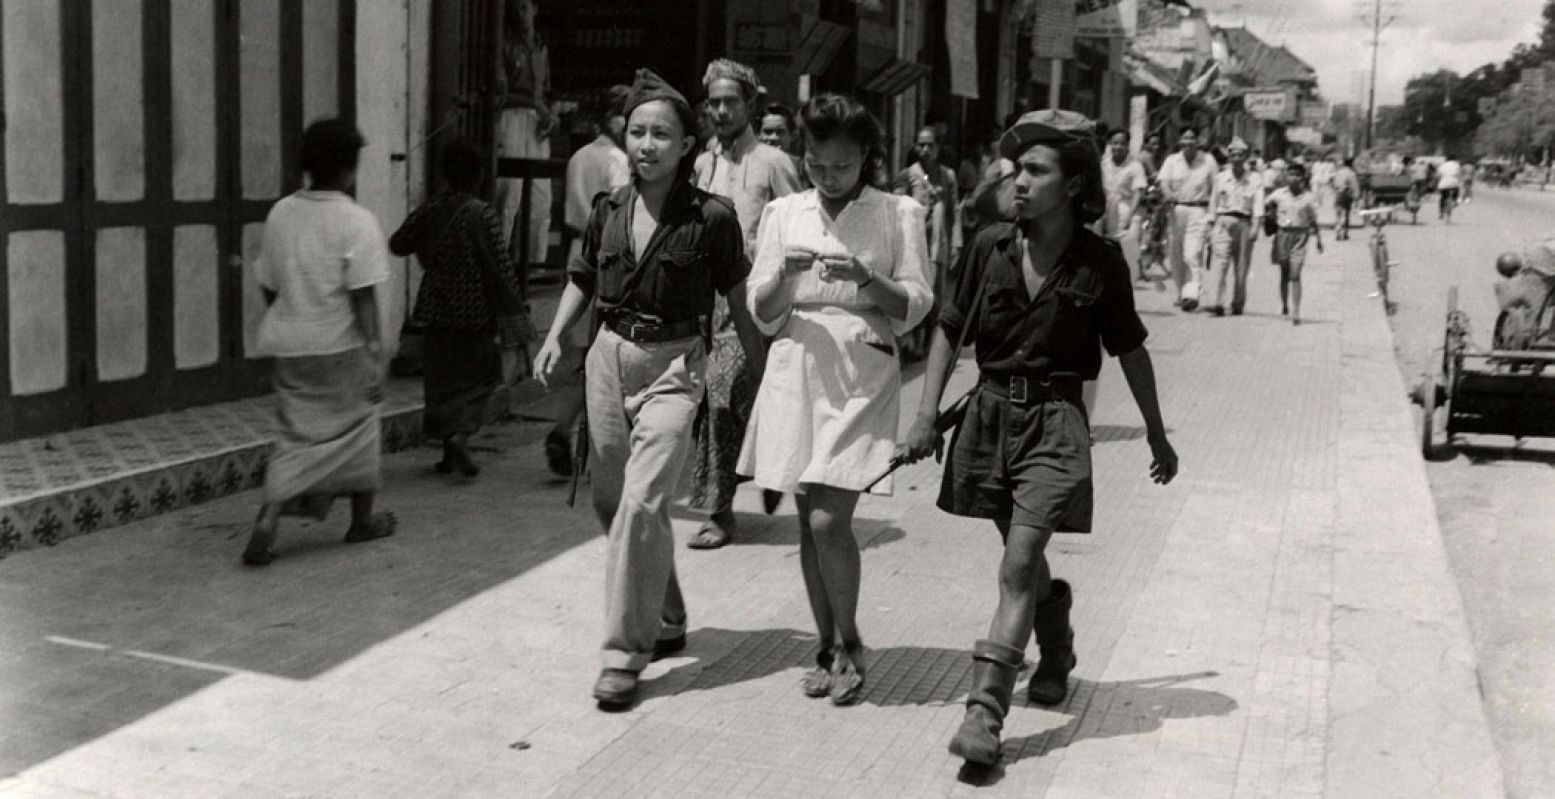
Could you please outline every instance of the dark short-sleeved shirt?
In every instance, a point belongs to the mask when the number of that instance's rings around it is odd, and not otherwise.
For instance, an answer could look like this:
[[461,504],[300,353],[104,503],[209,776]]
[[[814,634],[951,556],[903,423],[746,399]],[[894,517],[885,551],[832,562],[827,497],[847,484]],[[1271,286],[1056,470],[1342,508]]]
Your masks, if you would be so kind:
[[594,296],[595,307],[604,315],[625,314],[647,323],[671,323],[712,316],[716,294],[726,294],[746,278],[752,267],[746,255],[742,228],[732,205],[726,199],[695,188],[688,183],[678,187],[665,204],[656,230],[640,259],[633,253],[632,215],[637,199],[635,187],[630,185],[597,198],[583,234],[580,250],[568,266],[569,279]]
[[1013,223],[1003,223],[984,228],[962,254],[953,301],[941,308],[939,321],[953,342],[958,340],[979,287],[985,292],[970,339],[975,346],[977,362],[983,373],[1041,378],[1061,374],[1094,379],[1099,372],[1102,346],[1113,356],[1127,354],[1142,345],[1148,334],[1135,309],[1129,269],[1117,244],[1078,226],[1069,245],[1034,298],[1028,295],[1021,269],[1021,240]]

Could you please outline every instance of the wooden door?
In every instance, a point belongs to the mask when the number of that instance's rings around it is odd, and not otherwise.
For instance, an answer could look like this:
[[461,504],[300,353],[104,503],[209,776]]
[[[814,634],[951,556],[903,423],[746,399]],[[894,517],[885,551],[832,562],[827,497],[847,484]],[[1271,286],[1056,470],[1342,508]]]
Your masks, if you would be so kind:
[[0,353],[0,439],[64,430],[264,392],[266,364],[253,356],[253,332],[264,307],[245,267],[257,253],[258,232],[271,203],[298,187],[295,146],[306,119],[349,113],[354,105],[354,0],[2,0],[0,26],[6,129],[0,168],[0,308],[7,316]]

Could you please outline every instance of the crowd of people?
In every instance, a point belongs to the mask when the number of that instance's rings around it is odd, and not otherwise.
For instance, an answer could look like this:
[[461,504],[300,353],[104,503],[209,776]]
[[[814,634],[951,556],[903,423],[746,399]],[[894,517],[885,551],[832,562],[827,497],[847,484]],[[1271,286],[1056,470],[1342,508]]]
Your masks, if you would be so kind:
[[[1145,424],[1154,482],[1172,481],[1179,464],[1165,431],[1129,264],[1109,232],[1124,223],[1111,200],[1094,122],[1072,111],[1040,110],[1013,119],[968,165],[978,184],[962,198],[934,127],[918,132],[914,164],[891,175],[883,128],[862,103],[842,94],[819,94],[796,111],[760,102],[760,81],[748,66],[721,58],[708,65],[702,86],[705,114],[650,70],[639,70],[596,116],[597,138],[571,157],[566,222],[578,231],[556,315],[542,339],[527,323],[523,280],[506,240],[516,222],[477,194],[487,156],[469,141],[450,142],[440,153],[441,186],[385,241],[372,216],[350,199],[361,135],[340,119],[316,122],[301,137],[308,188],[277,203],[267,222],[259,280],[271,301],[261,336],[275,360],[281,432],[244,562],[260,567],[274,560],[277,523],[286,511],[321,515],[337,495],[353,499],[349,543],[393,534],[395,517],[372,509],[379,482],[377,428],[385,366],[375,288],[387,278],[387,253],[415,254],[425,273],[413,314],[427,329],[425,430],[444,447],[438,471],[478,474],[468,446],[514,353],[538,339],[532,373],[549,386],[581,368],[581,391],[562,405],[583,407],[593,510],[607,536],[605,626],[593,698],[604,708],[629,706],[648,663],[686,648],[688,613],[677,575],[670,511],[691,475],[690,503],[708,515],[691,546],[723,546],[737,534],[732,505],[737,484],[750,479],[765,493],[769,513],[786,494],[796,504],[801,574],[817,631],[816,663],[799,680],[802,694],[849,706],[865,696],[869,657],[856,612],[864,576],[852,520],[862,493],[891,494],[891,470],[936,452],[952,431],[937,505],[947,513],[990,520],[1005,544],[1002,560],[990,566],[1000,601],[987,633],[972,646],[974,683],[949,751],[973,764],[994,764],[1025,649],[1034,637],[1041,657],[1025,693],[1035,704],[1061,703],[1077,660],[1070,617],[1076,589],[1053,574],[1045,552],[1053,533],[1089,533],[1094,497],[1084,385],[1096,379],[1104,352],[1117,357]],[[910,432],[898,437],[903,351],[915,335],[926,350],[928,377]],[[950,370],[970,342],[980,374],[971,392],[944,412],[940,407]],[[567,454],[565,421],[546,442],[554,467]]]

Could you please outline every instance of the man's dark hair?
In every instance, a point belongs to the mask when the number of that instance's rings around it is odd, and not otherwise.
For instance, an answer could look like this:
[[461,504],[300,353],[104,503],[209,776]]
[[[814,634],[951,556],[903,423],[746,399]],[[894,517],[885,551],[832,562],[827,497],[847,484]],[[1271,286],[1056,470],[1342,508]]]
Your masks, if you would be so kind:
[[1110,140],[1120,135],[1123,136],[1125,142],[1128,142],[1131,138],[1129,131],[1125,128],[1121,127],[1109,130],[1104,138],[1104,140],[1110,143]]
[[359,161],[359,153],[366,141],[353,124],[343,119],[328,118],[315,121],[306,128],[301,139],[299,160],[302,170],[309,176],[312,183],[332,182],[357,168]]
[[1193,125],[1186,125],[1181,127],[1178,133],[1179,140],[1191,132],[1196,138],[1201,138],[1201,133],[1198,127]]
[[442,176],[451,190],[473,193],[480,183],[485,163],[484,153],[479,146],[470,140],[461,138],[453,141],[444,147],[441,159]]
[[1352,156],[1347,158],[1343,159],[1343,166],[1353,168],[1355,160]]
[[869,185],[880,187],[885,181],[884,168],[886,157],[883,132],[879,122],[858,100],[844,95],[828,93],[816,96],[806,103],[799,113],[799,126],[807,151],[813,143],[827,142],[839,138],[845,138],[857,145],[864,151],[864,164],[859,180]]
[[790,134],[796,133],[795,115],[792,109],[781,103],[770,103],[762,109],[762,116],[776,115],[783,118]]

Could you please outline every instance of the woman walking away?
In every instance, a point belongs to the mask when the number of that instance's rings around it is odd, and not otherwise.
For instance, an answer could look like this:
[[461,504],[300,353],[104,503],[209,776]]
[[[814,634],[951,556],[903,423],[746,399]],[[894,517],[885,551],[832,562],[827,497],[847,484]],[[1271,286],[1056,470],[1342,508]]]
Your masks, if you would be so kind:
[[592,693],[603,708],[629,705],[638,690],[638,675],[650,661],[686,647],[686,611],[674,568],[674,547],[669,506],[691,446],[694,421],[704,393],[707,359],[705,332],[713,312],[715,291],[724,294],[741,342],[755,342],[745,353],[752,369],[761,365],[760,340],[745,309],[744,283],[749,267],[738,217],[728,201],[692,187],[690,177],[696,143],[693,112],[684,98],[649,70],[640,70],[625,104],[627,153],[634,172],[633,183],[596,200],[549,335],[536,358],[535,373],[548,383],[562,355],[562,338],[591,300],[603,323],[584,365],[594,508],[608,535],[603,668]]
[[267,216],[255,275],[268,306],[258,332],[259,351],[273,358],[278,428],[266,473],[264,500],[242,559],[247,565],[264,566],[276,558],[273,546],[282,513],[324,517],[337,494],[351,497],[352,521],[344,540],[350,544],[392,535],[397,521],[392,513],[374,513],[374,499],[381,486],[379,414],[387,363],[375,287],[390,278],[381,230],[371,212],[356,204],[348,194],[355,184],[359,152],[365,141],[351,123],[333,118],[312,123],[302,135],[300,161],[310,186],[278,201]]
[[800,111],[806,170],[815,188],[774,201],[765,208],[749,290],[754,317],[762,332],[776,336],[768,355],[768,377],[760,386],[738,467],[764,489],[796,494],[799,512],[801,568],[821,643],[816,668],[803,678],[804,693],[843,705],[857,702],[864,690],[864,649],[855,619],[860,585],[860,554],[851,525],[860,492],[888,467],[895,450],[901,380],[894,342],[925,318],[934,300],[923,209],[915,200],[871,188],[884,162],[883,137],[879,124],[857,100],[837,95],[820,95]]
[[1069,618],[1073,597],[1069,583],[1052,577],[1045,550],[1053,532],[1090,532],[1093,497],[1088,421],[1081,403],[1081,383],[1097,377],[1103,349],[1117,357],[1144,420],[1153,459],[1151,474],[1156,483],[1168,483],[1177,472],[1177,457],[1168,441],[1158,406],[1153,369],[1144,343],[1147,333],[1135,310],[1128,266],[1116,246],[1084,227],[1105,210],[1099,163],[1090,120],[1070,111],[1044,110],[1025,114],[1001,137],[1000,152],[1017,163],[1016,222],[988,227],[969,245],[952,301],[944,306],[928,363],[920,410],[902,454],[915,461],[935,451],[940,441],[935,426],[953,341],[974,341],[980,378],[952,440],[937,504],[954,515],[992,519],[1005,543],[997,574],[999,601],[986,637],[973,645],[973,682],[963,723],[949,744],[950,752],[975,765],[998,763],[1001,732],[1027,644],[1035,633],[1041,655],[1028,687],[1029,700],[1042,705],[1059,704],[1067,694],[1067,676],[1077,663]]
[[1318,227],[1316,202],[1312,193],[1308,191],[1304,166],[1292,164],[1287,172],[1287,185],[1273,192],[1267,199],[1265,212],[1274,215],[1278,229],[1271,244],[1271,259],[1281,269],[1280,296],[1283,315],[1290,315],[1292,325],[1301,325],[1300,309],[1302,293],[1301,276],[1305,263],[1308,238],[1315,240],[1318,252],[1323,253],[1324,247]]
[[[441,161],[445,190],[413,212],[389,240],[390,250],[398,256],[416,255],[424,272],[413,316],[426,327],[424,383],[424,432],[443,441],[443,458],[435,467],[441,474],[457,470],[468,478],[480,473],[470,454],[467,441],[486,423],[491,396],[502,380],[497,319],[514,319],[510,311],[523,306],[522,283],[510,259],[499,212],[476,196],[486,160],[478,146],[466,140],[454,140],[444,150]],[[526,331],[511,331],[506,335],[522,337]],[[509,346],[520,346],[523,341],[508,341]]]

